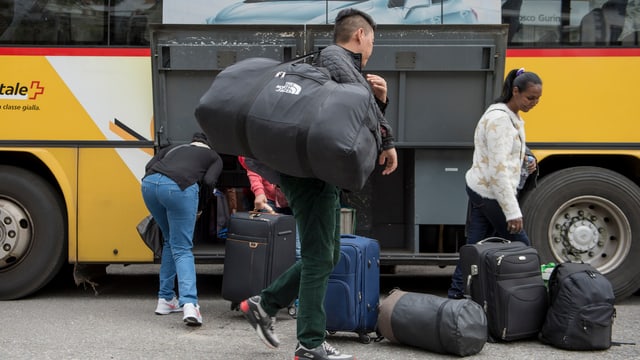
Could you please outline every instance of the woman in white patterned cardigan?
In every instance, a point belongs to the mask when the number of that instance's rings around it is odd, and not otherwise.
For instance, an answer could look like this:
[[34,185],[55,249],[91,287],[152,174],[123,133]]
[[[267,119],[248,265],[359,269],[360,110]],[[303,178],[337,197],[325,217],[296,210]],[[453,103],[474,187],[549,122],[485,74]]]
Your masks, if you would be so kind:
[[[518,186],[520,182],[523,163],[531,174],[536,168],[535,160],[527,163],[524,122],[518,112],[527,112],[537,105],[542,94],[542,82],[539,76],[532,72],[513,69],[506,77],[501,96],[485,112],[475,128],[473,162],[472,166],[466,173],[466,190],[469,197],[467,225],[466,223],[467,244],[473,244],[488,237],[497,236],[513,241],[521,241],[530,246],[530,242],[523,228],[523,218],[517,198]],[[464,289],[461,268],[457,266],[452,278],[452,283],[447,295],[451,298],[463,298]]]

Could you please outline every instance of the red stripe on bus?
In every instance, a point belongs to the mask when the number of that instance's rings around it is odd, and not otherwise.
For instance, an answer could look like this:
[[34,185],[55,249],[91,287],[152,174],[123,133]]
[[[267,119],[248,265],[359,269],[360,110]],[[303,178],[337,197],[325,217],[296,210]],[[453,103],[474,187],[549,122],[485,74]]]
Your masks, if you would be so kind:
[[150,56],[150,48],[49,48],[45,47],[41,48],[25,47],[0,47],[0,55],[45,56]]
[[636,57],[640,56],[640,48],[564,48],[550,49],[507,49],[506,54],[507,58],[520,57]]
[[[79,48],[15,47],[0,47],[0,55],[21,55],[44,56],[150,56],[150,48]],[[640,48],[559,48],[547,49],[507,49],[507,57],[636,57],[640,56]]]

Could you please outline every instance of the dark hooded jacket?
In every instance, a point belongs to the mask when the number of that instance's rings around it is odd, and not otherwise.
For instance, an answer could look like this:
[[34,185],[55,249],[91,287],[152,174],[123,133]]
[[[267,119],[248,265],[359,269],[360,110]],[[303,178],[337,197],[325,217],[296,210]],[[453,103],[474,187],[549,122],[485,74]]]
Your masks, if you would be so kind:
[[[357,54],[337,45],[330,45],[322,50],[316,60],[316,65],[327,69],[331,75],[332,79],[338,83],[360,83],[370,90],[370,86],[362,73],[362,67],[361,54]],[[394,147],[394,140],[392,130],[384,115],[387,104],[380,101],[371,93],[370,101],[374,112],[373,119],[368,119],[373,122],[369,127],[377,132],[375,134],[381,138],[381,147],[383,151]]]

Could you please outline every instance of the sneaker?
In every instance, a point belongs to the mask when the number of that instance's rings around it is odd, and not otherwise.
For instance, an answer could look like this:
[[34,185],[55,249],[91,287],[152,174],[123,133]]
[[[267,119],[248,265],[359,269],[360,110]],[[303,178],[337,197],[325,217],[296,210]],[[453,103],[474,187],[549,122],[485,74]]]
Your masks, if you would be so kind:
[[187,325],[192,326],[198,326],[202,325],[202,317],[200,313],[199,306],[192,303],[186,303],[183,308],[183,320]]
[[308,349],[300,344],[296,348],[294,360],[307,360],[311,359],[316,360],[355,360],[355,357],[351,355],[343,354],[334,347],[325,341],[321,345],[317,347],[312,349]]
[[256,331],[261,340],[270,348],[277,348],[280,342],[274,332],[275,317],[269,317],[260,304],[261,296],[254,296],[241,302],[239,307],[241,312],[242,312],[247,320]]
[[169,301],[168,301],[163,298],[159,298],[157,306],[155,310],[155,314],[160,315],[165,315],[169,314],[173,312],[178,312],[182,311],[182,307],[180,307],[178,299],[175,297]]

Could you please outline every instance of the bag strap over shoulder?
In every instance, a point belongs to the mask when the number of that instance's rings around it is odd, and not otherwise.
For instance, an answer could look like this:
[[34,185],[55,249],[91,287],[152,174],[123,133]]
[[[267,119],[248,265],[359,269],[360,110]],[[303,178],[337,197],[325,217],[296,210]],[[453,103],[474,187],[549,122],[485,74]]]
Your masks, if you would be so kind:
[[299,56],[292,59],[281,62],[281,65],[284,64],[296,63],[301,61],[318,55],[319,53],[320,55],[320,50],[302,55]]
[[176,146],[172,148],[164,155],[165,157],[179,148],[181,148],[186,147],[191,145],[189,144],[183,144]]

